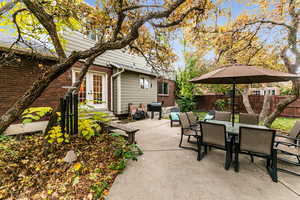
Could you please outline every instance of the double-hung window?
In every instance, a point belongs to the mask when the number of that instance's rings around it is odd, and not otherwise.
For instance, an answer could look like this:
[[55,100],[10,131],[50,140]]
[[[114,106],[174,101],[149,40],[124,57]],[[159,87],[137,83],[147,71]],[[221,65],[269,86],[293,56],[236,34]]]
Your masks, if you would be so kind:
[[169,93],[168,89],[169,91],[169,86],[167,82],[159,82],[158,85],[158,94],[161,95],[168,95]]

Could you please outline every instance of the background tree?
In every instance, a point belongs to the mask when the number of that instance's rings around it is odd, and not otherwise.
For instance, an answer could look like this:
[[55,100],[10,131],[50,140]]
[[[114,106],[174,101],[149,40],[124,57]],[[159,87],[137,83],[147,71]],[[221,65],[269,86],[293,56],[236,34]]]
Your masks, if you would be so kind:
[[[225,9],[221,1],[214,9],[210,10],[209,16],[210,20],[210,24],[202,24],[198,27],[193,27],[186,31],[186,35],[193,43],[199,52],[203,55],[204,48],[207,53],[212,52],[215,56],[215,63],[219,65],[236,63],[255,65],[291,73],[298,73],[300,61],[299,46],[299,36],[298,32],[299,28],[300,2],[292,0],[278,0],[272,1],[262,0],[245,0],[240,2],[252,6],[254,11],[250,14],[245,11],[234,19],[232,19],[231,10]],[[279,103],[275,111],[268,116],[268,107],[270,104],[270,99],[268,95],[265,95],[263,108],[259,118],[264,120],[265,125],[270,126],[279,114],[283,111],[286,106],[296,100],[299,96],[299,81],[293,81],[293,95]],[[242,86],[241,91],[243,98],[243,102],[248,112],[253,114],[253,110],[249,102],[248,95],[248,86]],[[226,22],[219,23],[217,20],[221,18],[226,19]]]
[[[57,64],[52,65],[43,70],[35,82],[31,86],[0,119],[0,134],[14,121],[18,118],[25,108],[32,104],[44,91],[51,82],[69,69],[75,63],[80,60],[86,60],[75,85],[79,86],[88,68],[98,56],[109,50],[128,48],[147,57],[149,62],[163,63],[163,66],[173,61],[162,55],[170,56],[174,54],[168,54],[169,46],[164,44],[169,41],[162,38],[180,27],[187,27],[201,22],[204,18],[208,10],[215,6],[209,1],[205,0],[200,1],[183,0],[171,1],[167,0],[163,1],[113,0],[100,1],[100,4],[93,8],[79,1],[69,0],[19,0],[21,1],[2,2],[0,10],[1,12],[1,25],[12,25],[18,36],[16,42],[21,42],[28,44],[23,37],[24,35],[41,41],[42,36],[46,37],[48,45],[53,46],[54,52],[59,60]],[[66,55],[63,46],[64,41],[61,34],[63,30],[72,29],[77,30],[83,27],[86,27],[91,30],[95,30],[100,36],[100,40],[91,48],[81,51],[74,51],[70,55]],[[10,55],[2,55],[0,63],[5,62]],[[160,33],[161,37],[156,37],[155,33]]]

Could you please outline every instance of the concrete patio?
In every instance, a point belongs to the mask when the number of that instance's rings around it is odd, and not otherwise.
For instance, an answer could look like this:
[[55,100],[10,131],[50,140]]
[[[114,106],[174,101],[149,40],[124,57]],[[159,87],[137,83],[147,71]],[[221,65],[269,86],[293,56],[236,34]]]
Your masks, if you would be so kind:
[[[265,169],[265,161],[255,158],[255,163],[251,163],[248,156],[241,156],[240,163],[240,173],[235,173],[232,167],[229,171],[224,170],[224,152],[217,150],[210,151],[207,156],[200,162],[196,160],[197,153],[194,151],[182,149],[178,147],[180,136],[180,127],[175,127],[171,128],[169,124],[169,120],[155,120],[148,119],[129,124],[140,129],[136,136],[136,140],[145,153],[137,162],[130,162],[124,173],[119,175],[116,179],[110,191],[108,199],[113,200],[200,200],[250,200],[254,199],[271,200],[283,200],[300,199],[300,178],[295,176],[284,173],[278,172],[279,182],[274,184]],[[186,137],[184,140],[186,145]]]

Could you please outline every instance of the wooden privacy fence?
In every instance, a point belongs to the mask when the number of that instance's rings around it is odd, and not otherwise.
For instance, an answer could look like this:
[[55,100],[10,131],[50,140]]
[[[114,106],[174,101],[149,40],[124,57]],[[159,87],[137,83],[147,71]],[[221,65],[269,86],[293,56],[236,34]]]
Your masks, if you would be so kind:
[[61,112],[61,119],[60,124],[62,131],[63,135],[64,133],[71,134],[77,134],[78,132],[78,95],[76,94],[71,94],[64,98],[61,98],[60,100]]
[[[231,97],[227,95],[198,95],[200,96],[195,96],[196,108],[196,109],[200,110],[204,110],[204,111],[216,109],[215,102],[219,99],[224,99],[225,101],[226,106],[226,110],[230,111],[231,109]],[[280,116],[289,117],[300,117],[300,98],[294,102],[287,106],[281,114]],[[261,110],[263,105],[264,96],[256,95],[250,95],[249,98],[250,103],[255,113],[260,113]],[[242,100],[242,96],[236,96],[235,100],[235,104],[236,112],[238,113],[242,113],[246,112],[246,110],[243,104]],[[276,108],[277,104],[282,100],[286,98],[288,98],[288,96],[271,96],[271,105],[269,111],[269,112],[273,112]]]

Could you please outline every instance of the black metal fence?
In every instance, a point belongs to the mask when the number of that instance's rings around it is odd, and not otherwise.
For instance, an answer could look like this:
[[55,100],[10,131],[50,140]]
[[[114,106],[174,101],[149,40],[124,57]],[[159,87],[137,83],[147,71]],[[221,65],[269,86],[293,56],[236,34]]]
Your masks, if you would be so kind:
[[71,94],[64,98],[61,98],[60,100],[61,112],[61,119],[60,124],[62,131],[63,135],[64,133],[71,134],[78,134],[78,95],[76,94]]

